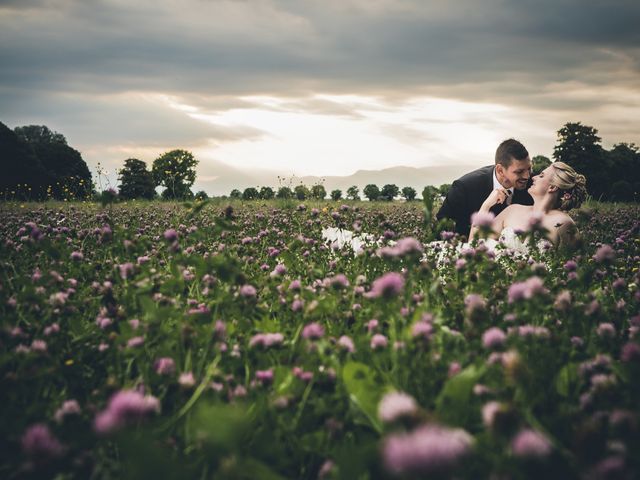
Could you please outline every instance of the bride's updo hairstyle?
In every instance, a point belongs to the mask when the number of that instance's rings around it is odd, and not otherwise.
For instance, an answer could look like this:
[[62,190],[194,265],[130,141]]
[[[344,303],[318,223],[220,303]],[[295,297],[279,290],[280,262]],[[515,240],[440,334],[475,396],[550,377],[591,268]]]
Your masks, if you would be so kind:
[[572,167],[562,162],[555,162],[550,165],[554,168],[554,175],[550,183],[559,189],[558,196],[558,201],[555,207],[562,211],[568,211],[572,209],[580,207],[580,206],[586,198],[587,193],[586,188],[586,179],[583,174],[578,174]]

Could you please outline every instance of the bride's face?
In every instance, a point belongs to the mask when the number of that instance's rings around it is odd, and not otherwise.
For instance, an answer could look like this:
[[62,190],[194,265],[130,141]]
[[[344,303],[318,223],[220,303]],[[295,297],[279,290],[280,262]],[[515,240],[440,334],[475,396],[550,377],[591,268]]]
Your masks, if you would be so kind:
[[549,191],[549,187],[551,186],[551,182],[555,173],[553,166],[549,166],[544,170],[537,175],[532,178],[532,185],[528,190],[530,194],[543,195]]

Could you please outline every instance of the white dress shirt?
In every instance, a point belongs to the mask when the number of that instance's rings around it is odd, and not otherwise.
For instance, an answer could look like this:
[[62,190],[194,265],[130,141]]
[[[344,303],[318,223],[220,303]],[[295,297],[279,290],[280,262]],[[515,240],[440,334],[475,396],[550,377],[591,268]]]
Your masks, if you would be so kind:
[[[494,166],[493,175],[493,189],[505,189],[502,185],[498,180],[496,174],[496,170]],[[513,187],[505,190],[507,191],[506,205],[510,205],[512,201],[513,197]]]

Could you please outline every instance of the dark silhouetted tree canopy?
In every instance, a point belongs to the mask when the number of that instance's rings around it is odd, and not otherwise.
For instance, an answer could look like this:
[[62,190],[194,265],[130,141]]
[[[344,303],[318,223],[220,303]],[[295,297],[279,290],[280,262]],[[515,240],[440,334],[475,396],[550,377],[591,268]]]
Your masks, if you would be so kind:
[[127,199],[133,199],[137,198],[150,199],[154,198],[155,194],[155,185],[152,174],[147,168],[146,163],[138,159],[130,158],[125,161],[124,167],[119,172],[119,177],[121,184],[119,188],[119,193],[122,198]]
[[[640,152],[638,146],[632,143],[620,143],[613,146],[614,147],[606,153],[611,163],[611,174],[613,178],[611,190],[611,196],[613,200],[619,200],[624,197],[625,201],[634,200],[636,201],[640,200]],[[620,191],[615,184],[620,181],[627,182],[631,187],[632,193],[629,197],[625,192],[622,196]],[[621,188],[625,189],[628,187],[624,186]]]
[[601,140],[595,128],[577,123],[566,123],[558,132],[558,143],[554,148],[553,156],[556,161],[560,161],[568,164],[586,177],[588,193],[596,199],[606,198],[610,188],[610,179],[609,174],[611,165],[604,150],[600,144]]
[[35,179],[31,182],[39,188],[48,189],[48,194],[58,199],[86,198],[91,194],[92,188],[91,174],[86,163],[78,151],[68,145],[63,135],[52,131],[47,126],[32,126],[16,127],[15,132],[18,137],[31,148],[42,167],[44,172],[44,177]]
[[43,198],[45,192],[43,188],[46,178],[44,169],[30,146],[23,141],[9,128],[0,122],[0,166],[2,173],[0,177],[0,192],[9,198],[13,197],[23,199],[31,198],[36,199]]

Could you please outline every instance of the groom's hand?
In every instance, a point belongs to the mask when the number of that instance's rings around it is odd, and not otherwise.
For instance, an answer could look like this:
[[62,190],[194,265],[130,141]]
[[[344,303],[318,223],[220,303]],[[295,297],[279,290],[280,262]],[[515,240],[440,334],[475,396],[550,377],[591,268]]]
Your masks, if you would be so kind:
[[503,188],[499,188],[493,190],[489,195],[482,205],[481,210],[484,211],[488,211],[492,207],[497,204],[501,204],[505,202],[507,198],[507,191]]

